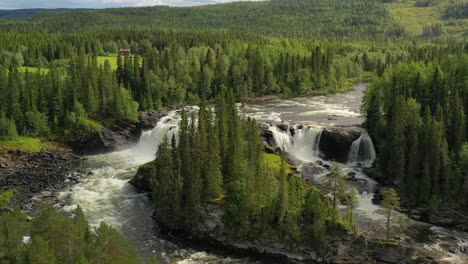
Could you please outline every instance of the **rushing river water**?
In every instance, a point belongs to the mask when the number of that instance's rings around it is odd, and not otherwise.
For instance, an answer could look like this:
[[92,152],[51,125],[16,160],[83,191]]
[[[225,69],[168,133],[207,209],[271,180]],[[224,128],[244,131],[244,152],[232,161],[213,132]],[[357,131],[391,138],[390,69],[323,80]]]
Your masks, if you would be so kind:
[[[103,221],[115,227],[131,241],[140,251],[144,257],[154,256],[159,260],[166,263],[255,263],[255,260],[229,257],[197,251],[162,239],[158,234],[158,228],[151,217],[152,207],[148,195],[141,193],[127,182],[135,175],[137,167],[154,159],[156,148],[165,136],[177,133],[180,117],[178,111],[173,111],[167,116],[161,119],[153,130],[144,132],[138,144],[126,150],[101,155],[89,156],[84,168],[90,172],[80,178],[79,183],[60,193],[59,198],[65,205],[64,211],[73,211],[79,204],[91,224],[97,226]],[[346,93],[324,96],[308,97],[286,100],[275,100],[262,103],[248,104],[240,108],[242,112],[269,127],[278,145],[283,147],[297,162],[300,170],[302,165],[320,160],[318,145],[323,127],[333,125],[346,125],[361,124],[363,120],[360,110],[365,85],[357,85],[354,90]],[[371,203],[375,182],[362,173],[361,169],[350,166],[358,163],[358,153],[363,153],[364,163],[371,164],[376,155],[370,138],[364,134],[354,143],[349,154],[350,165],[341,164],[345,172],[354,172],[356,179],[364,181],[368,186],[368,192],[362,192],[359,197],[359,205],[356,209],[357,225],[364,228],[382,223],[381,216],[374,213],[379,207]],[[435,227],[433,231],[442,240],[444,236],[452,238],[451,244],[462,245],[468,241],[466,234],[459,233]],[[296,130],[295,135],[279,130],[275,124],[281,122],[292,124],[299,123],[309,125]],[[467,260],[463,255],[447,253],[447,260],[454,263],[462,263]],[[442,250],[437,242],[426,246],[435,250]],[[323,175],[317,175],[317,182],[323,181]]]

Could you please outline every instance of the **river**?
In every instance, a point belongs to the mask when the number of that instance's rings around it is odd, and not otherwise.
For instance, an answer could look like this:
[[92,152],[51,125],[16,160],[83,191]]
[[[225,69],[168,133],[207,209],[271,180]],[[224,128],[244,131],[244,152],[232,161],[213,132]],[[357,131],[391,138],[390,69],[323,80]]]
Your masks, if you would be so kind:
[[[171,135],[178,132],[179,112],[173,111],[158,122],[154,129],[143,133],[138,144],[126,150],[100,155],[88,156],[83,170],[90,172],[81,176],[78,183],[59,193],[59,200],[65,205],[62,209],[71,212],[80,205],[91,224],[97,226],[103,221],[115,227],[135,245],[144,257],[154,256],[163,263],[232,263],[241,264],[258,262],[249,258],[228,257],[222,254],[206,253],[173,243],[162,238],[158,233],[158,228],[151,217],[152,207],[148,195],[140,193],[128,182],[134,175],[139,166],[154,159],[156,149],[165,135]],[[259,122],[267,125],[274,135],[275,141],[285,149],[295,160],[300,169],[305,164],[321,160],[318,145],[323,127],[339,125],[360,125],[363,120],[360,109],[366,85],[360,84],[352,91],[345,93],[285,100],[276,100],[260,103],[251,103],[239,107],[242,114],[255,118]],[[379,207],[371,203],[375,182],[367,177],[360,168],[345,164],[340,164],[346,172],[355,172],[356,178],[364,181],[368,186],[368,192],[362,192],[359,196],[359,205],[356,209],[357,224],[362,229],[379,224],[383,221],[375,212]],[[438,228],[433,233],[455,239],[455,244],[462,246],[468,241],[468,235],[460,233],[454,235],[452,231]],[[277,128],[276,123],[287,123],[293,126],[297,123],[306,124],[294,136]],[[373,151],[374,155],[368,155],[364,163],[372,163],[375,154],[371,139],[363,135],[361,139],[365,144],[359,143],[355,146],[366,146],[366,153]],[[447,253],[447,260],[454,263],[467,260],[463,255]],[[436,242],[425,246],[443,251]],[[323,180],[323,175],[317,175],[317,181]]]

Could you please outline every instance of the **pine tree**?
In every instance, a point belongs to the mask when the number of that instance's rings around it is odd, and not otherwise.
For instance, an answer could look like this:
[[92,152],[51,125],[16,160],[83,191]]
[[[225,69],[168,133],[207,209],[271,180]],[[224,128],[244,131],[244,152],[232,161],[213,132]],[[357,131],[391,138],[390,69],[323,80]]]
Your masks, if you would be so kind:
[[332,196],[332,219],[337,221],[338,213],[337,208],[339,200],[345,198],[346,193],[346,189],[345,176],[342,172],[338,164],[334,163],[332,166],[332,172],[327,176],[327,180],[325,186],[327,191],[331,192]]
[[89,260],[90,263],[97,264],[110,264],[108,263],[117,264],[140,263],[141,260],[136,251],[116,230],[108,226],[104,223],[101,223],[100,227],[96,231],[97,235],[96,239],[95,252]]
[[386,240],[390,239],[390,234],[392,222],[396,219],[396,212],[393,211],[400,208],[400,200],[395,190],[391,188],[390,188],[383,193],[383,199],[381,205],[383,208],[376,211],[377,213],[385,216],[386,220],[385,229],[386,227]]
[[28,251],[28,263],[31,264],[54,264],[56,263],[55,259],[54,254],[49,248],[48,242],[44,240],[41,236],[37,235],[32,239],[32,243]]
[[181,183],[178,175],[175,174],[174,167],[174,157],[167,136],[165,136],[157,151],[155,162],[154,184],[153,191],[153,196],[155,204],[155,211],[158,218],[165,222],[169,222],[177,218],[179,213],[178,211],[180,202],[179,197],[179,191]]

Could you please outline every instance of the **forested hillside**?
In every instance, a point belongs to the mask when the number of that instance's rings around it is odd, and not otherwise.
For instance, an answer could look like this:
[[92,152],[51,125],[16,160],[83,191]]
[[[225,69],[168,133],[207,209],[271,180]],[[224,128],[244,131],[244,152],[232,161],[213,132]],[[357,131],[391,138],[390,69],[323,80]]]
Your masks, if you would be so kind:
[[111,28],[147,27],[189,29],[219,29],[267,34],[276,36],[299,37],[309,37],[320,36],[354,38],[399,37],[406,35],[429,37],[450,36],[463,36],[467,34],[468,19],[467,0],[406,0],[392,1],[358,0],[345,1],[333,0],[274,0],[263,2],[241,2],[193,7],[171,7],[163,6],[140,8],[119,8],[99,10],[71,10],[21,11],[1,11],[0,17],[36,16],[18,21],[0,20],[0,27],[25,31],[72,32],[94,31],[98,29]]
[[168,7],[164,6],[141,8],[126,8],[69,12],[52,14],[45,14],[29,19],[25,19],[19,23],[6,21],[3,22],[3,27],[29,31],[66,32],[76,32],[91,31],[107,27],[117,28],[140,27],[155,27],[187,29],[221,29],[268,34],[279,36],[310,37],[315,36],[347,37],[356,38],[386,36],[401,36],[405,31],[392,20],[382,3],[372,0],[354,0],[350,1],[330,0],[313,0],[309,1],[295,0],[277,0],[270,2],[241,2],[193,7]]

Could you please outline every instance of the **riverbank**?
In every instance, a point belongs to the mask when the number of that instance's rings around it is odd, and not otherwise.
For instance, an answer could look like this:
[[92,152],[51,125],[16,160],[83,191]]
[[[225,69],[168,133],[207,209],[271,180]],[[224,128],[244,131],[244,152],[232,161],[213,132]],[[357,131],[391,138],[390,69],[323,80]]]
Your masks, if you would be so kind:
[[38,152],[29,153],[19,150],[11,150],[0,153],[0,191],[3,191],[12,189],[16,190],[16,194],[13,199],[9,207],[20,207],[25,213],[29,213],[33,212],[35,204],[41,197],[55,197],[57,192],[64,188],[68,184],[72,184],[77,180],[72,173],[78,169],[83,158],[73,153],[70,148],[63,147],[60,149],[42,150]]

